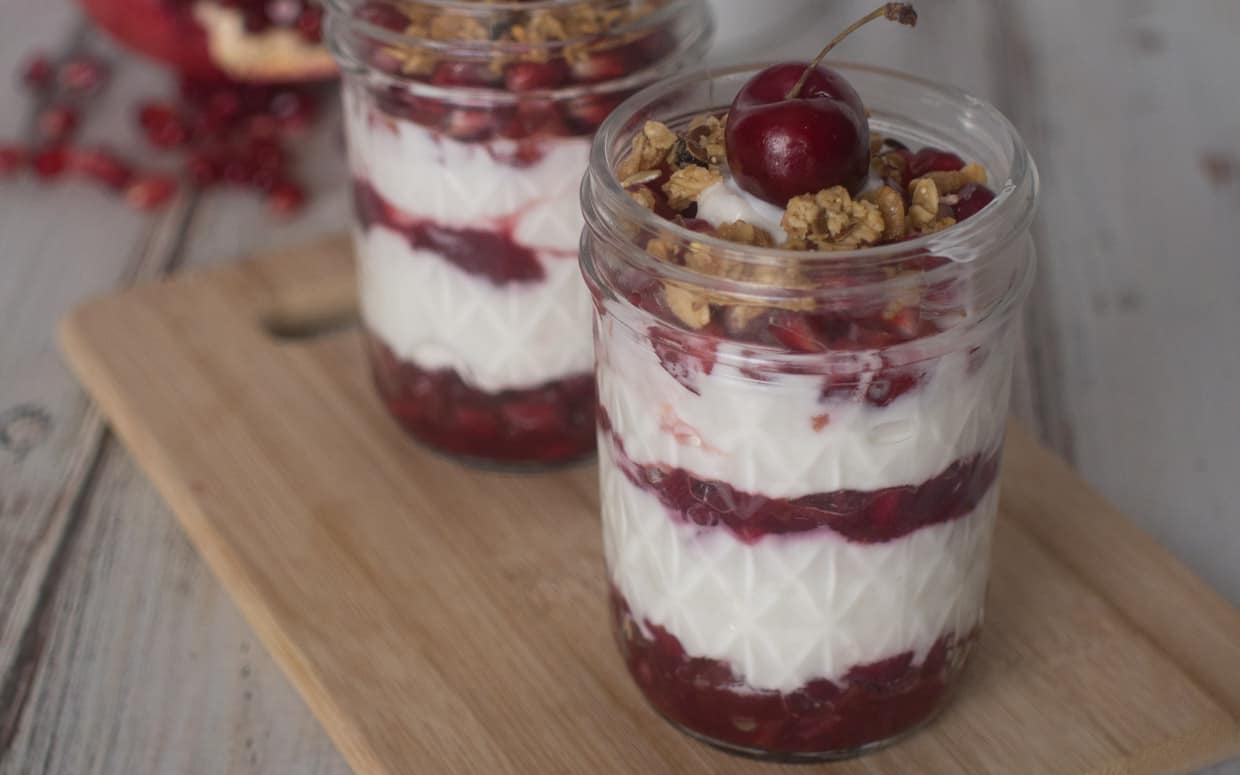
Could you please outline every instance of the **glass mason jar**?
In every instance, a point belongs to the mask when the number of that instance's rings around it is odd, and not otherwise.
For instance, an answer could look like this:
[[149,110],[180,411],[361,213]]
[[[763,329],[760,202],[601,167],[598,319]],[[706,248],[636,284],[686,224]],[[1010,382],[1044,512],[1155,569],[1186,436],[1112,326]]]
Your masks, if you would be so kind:
[[443,0],[331,0],[326,38],[344,73],[344,106],[354,202],[361,312],[375,384],[390,413],[417,439],[445,453],[492,464],[548,464],[578,458],[593,451],[595,402],[589,298],[577,268],[577,248],[582,221],[577,197],[593,134],[609,112],[630,94],[701,55],[713,28],[705,0],[546,0],[494,3]]
[[[586,222],[580,259],[595,303],[601,497],[605,553],[616,636],[632,677],[658,712],[692,736],[734,751],[787,760],[838,758],[884,744],[927,721],[943,703],[980,631],[997,501],[998,473],[1020,309],[1032,280],[1034,253],[1029,231],[1038,189],[1035,167],[1012,125],[994,108],[965,94],[883,69],[839,67],[866,101],[873,130],[913,145],[937,146],[983,164],[1000,187],[991,204],[951,228],[907,241],[848,252],[794,251],[733,243],[677,225],[634,202],[612,172],[648,119],[679,127],[703,112],[722,113],[755,70],[738,69],[686,76],[648,88],[613,112],[596,138],[582,195]],[[709,301],[709,319],[692,329],[668,311],[662,288],[676,286]],[[708,256],[709,275],[675,259],[689,251]],[[790,265],[803,281],[780,284]]]

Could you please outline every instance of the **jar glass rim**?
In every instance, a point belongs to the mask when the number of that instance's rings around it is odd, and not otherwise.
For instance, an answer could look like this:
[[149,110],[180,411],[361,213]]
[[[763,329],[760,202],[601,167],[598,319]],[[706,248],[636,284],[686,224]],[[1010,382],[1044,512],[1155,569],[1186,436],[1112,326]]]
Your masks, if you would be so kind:
[[[619,160],[611,152],[621,147],[615,142],[635,116],[647,106],[683,88],[702,81],[758,72],[774,63],[755,63],[693,72],[656,83],[631,96],[609,115],[594,138],[586,183],[592,201],[584,202],[587,220],[601,217],[595,208],[601,195],[625,222],[644,224],[655,220],[660,231],[681,240],[700,243],[735,260],[760,265],[783,265],[793,261],[810,268],[858,268],[897,262],[913,254],[931,254],[949,257],[955,261],[971,260],[1027,233],[1036,211],[1038,176],[1036,166],[1015,127],[994,105],[963,90],[886,67],[829,60],[829,65],[846,73],[853,71],[904,81],[971,110],[981,112],[999,128],[1001,138],[1012,151],[1010,172],[992,202],[972,217],[943,230],[901,242],[844,251],[800,250],[749,246],[693,230],[652,213],[628,195],[613,172]],[[979,243],[988,246],[984,252],[977,249]]]

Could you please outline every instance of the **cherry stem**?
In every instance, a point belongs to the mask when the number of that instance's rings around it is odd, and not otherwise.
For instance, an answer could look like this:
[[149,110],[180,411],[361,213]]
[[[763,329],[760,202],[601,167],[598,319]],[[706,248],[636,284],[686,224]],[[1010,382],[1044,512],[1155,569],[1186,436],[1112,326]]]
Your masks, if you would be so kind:
[[813,71],[833,48],[851,34],[864,25],[878,18],[886,18],[910,26],[915,26],[917,21],[917,13],[910,3],[886,3],[852,24],[833,39],[823,48],[805,70],[786,96],[786,99],[792,99],[796,97],[804,86]]

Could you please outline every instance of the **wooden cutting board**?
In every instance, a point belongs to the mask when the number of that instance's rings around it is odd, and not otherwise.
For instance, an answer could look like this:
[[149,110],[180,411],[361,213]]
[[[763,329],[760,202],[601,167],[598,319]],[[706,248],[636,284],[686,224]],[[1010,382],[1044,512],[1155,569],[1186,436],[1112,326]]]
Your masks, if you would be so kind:
[[[585,466],[543,475],[515,475],[467,469],[415,446],[391,423],[370,391],[355,329],[350,326],[354,294],[349,246],[336,240],[142,287],[87,303],[65,320],[61,340],[72,365],[177,514],[190,537],[358,773],[750,773],[778,768],[716,752],[672,730],[644,702],[625,672],[608,632],[594,468]],[[891,748],[850,762],[798,769],[837,773],[1184,773],[1240,752],[1240,614],[1083,484],[1067,467],[1014,426],[1009,435],[986,630],[955,702],[930,728]]]

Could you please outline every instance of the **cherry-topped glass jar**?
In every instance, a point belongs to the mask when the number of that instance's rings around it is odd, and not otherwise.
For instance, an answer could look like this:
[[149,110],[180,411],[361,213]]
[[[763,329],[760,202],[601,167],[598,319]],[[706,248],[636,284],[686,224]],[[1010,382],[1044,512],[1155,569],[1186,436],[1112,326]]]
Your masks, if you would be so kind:
[[577,248],[582,221],[577,196],[592,136],[611,109],[637,89],[667,75],[702,52],[713,28],[704,0],[547,0],[489,3],[454,0],[332,0],[327,38],[344,71],[344,100],[354,202],[361,310],[375,382],[388,409],[414,437],[437,449],[466,459],[493,464],[548,464],[575,459],[593,452],[595,399],[589,299],[577,266]]
[[580,259],[595,302],[601,496],[605,551],[616,635],[631,675],[653,706],[676,726],[705,741],[747,754],[790,760],[838,758],[881,746],[932,718],[951,690],[981,627],[1018,314],[1031,282],[1035,256],[1028,231],[1036,201],[1036,170],[1014,128],[993,107],[962,93],[879,68],[839,67],[869,108],[871,129],[901,146],[933,146],[985,165],[997,195],[975,213],[956,197],[958,223],[936,232],[866,249],[833,252],[764,247],[722,239],[703,225],[706,197],[695,218],[673,220],[642,205],[615,173],[651,119],[674,129],[704,115],[721,116],[754,69],[684,76],[645,90],[608,118],[596,139],[582,196],[586,222]]

